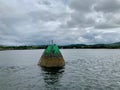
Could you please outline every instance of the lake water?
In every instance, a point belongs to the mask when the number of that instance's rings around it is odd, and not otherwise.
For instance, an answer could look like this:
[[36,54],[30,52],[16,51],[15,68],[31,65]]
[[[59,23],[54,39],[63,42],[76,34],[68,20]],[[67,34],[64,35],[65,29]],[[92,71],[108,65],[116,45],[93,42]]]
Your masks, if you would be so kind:
[[37,65],[38,61],[44,50],[18,50],[0,51],[0,90],[120,90],[120,50],[118,49],[62,49],[61,51],[64,57],[66,64],[64,68],[60,69],[44,69]]

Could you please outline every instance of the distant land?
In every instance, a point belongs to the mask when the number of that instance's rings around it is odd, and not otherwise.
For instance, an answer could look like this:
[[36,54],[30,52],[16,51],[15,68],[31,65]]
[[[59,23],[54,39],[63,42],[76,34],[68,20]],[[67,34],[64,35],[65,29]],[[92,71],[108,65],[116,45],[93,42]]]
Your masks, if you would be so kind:
[[[58,45],[60,49],[76,49],[74,48],[79,49],[105,49],[103,48],[110,49],[120,49],[120,42],[115,42],[117,43],[105,44],[95,44],[91,45],[81,44],[77,44],[63,45]],[[0,50],[19,50],[32,49],[44,49],[48,46],[46,45],[41,45],[27,46],[6,46],[0,45]]]

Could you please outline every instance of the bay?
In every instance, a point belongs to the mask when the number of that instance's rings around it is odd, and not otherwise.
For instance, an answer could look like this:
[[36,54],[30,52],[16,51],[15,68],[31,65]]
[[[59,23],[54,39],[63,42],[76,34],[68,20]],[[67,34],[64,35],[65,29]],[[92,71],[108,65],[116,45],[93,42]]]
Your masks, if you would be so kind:
[[66,65],[63,68],[59,69],[49,69],[41,68],[41,67],[37,65],[40,58],[44,50],[43,49],[41,50],[16,50],[0,51],[0,90],[120,90],[120,50],[118,49],[61,49],[62,54],[65,60]]

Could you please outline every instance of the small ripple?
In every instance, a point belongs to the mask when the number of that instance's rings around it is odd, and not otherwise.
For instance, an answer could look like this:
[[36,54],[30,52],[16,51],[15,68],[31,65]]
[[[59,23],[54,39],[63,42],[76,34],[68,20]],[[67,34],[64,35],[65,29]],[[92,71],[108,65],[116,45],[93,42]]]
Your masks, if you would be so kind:
[[0,71],[3,72],[8,72],[13,73],[14,72],[18,72],[27,68],[26,66],[0,66]]

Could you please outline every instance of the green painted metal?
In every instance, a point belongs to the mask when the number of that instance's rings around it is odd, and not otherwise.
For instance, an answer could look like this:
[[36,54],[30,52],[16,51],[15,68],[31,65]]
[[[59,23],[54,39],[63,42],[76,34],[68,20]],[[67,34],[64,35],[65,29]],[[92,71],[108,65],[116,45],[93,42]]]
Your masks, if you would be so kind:
[[53,53],[54,54],[60,54],[60,51],[57,45],[48,45],[48,46],[45,51],[45,53],[49,54]]

